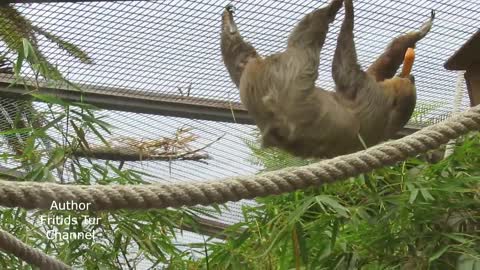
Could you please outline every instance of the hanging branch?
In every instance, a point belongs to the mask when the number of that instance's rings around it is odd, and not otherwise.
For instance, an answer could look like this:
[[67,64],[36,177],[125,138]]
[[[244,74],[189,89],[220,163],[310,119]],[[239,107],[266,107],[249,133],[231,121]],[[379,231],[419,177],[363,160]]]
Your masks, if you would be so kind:
[[144,152],[138,148],[129,148],[125,146],[121,147],[110,148],[103,146],[94,146],[89,150],[84,151],[80,149],[72,153],[77,157],[87,157],[95,159],[118,161],[140,161],[153,160],[164,161],[183,160],[202,161],[211,158],[207,153],[186,153],[182,154],[160,153],[152,153]]

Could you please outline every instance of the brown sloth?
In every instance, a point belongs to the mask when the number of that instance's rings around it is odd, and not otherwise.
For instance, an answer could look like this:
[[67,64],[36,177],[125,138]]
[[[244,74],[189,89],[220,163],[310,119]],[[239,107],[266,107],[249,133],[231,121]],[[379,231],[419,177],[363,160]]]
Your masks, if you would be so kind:
[[[267,147],[277,147],[300,157],[326,158],[353,152],[378,143],[391,137],[407,123],[413,112],[416,101],[416,92],[413,76],[394,76],[402,62],[407,49],[411,48],[429,32],[433,24],[434,14],[433,10],[429,20],[417,31],[410,32],[395,38],[385,50],[366,71],[362,70],[357,60],[353,31],[354,23],[354,12],[352,0],[332,0],[328,6],[316,10],[303,17],[290,34],[286,50],[282,52],[263,57],[258,54],[253,46],[243,40],[233,19],[233,7],[229,5],[225,9],[222,16],[221,49],[224,62],[232,80],[239,89],[241,101],[253,118],[262,135],[262,146]],[[335,91],[327,91],[314,85],[318,75],[319,57],[328,29],[344,1],[345,7],[345,17],[338,38],[332,66],[332,74],[336,86]]]

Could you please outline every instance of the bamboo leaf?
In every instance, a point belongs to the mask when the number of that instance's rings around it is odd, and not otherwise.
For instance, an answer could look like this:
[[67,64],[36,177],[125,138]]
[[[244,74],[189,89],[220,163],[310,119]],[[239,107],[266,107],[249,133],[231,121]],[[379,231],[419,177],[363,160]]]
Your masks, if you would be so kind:
[[60,148],[55,148],[51,154],[49,159],[47,162],[47,167],[54,167],[63,162],[65,155],[64,149]]
[[333,224],[332,229],[331,239],[330,243],[331,249],[334,249],[335,245],[339,230],[340,226],[340,224],[338,220],[336,219]]
[[297,222],[295,226],[296,234],[297,240],[298,238],[299,249],[300,255],[304,264],[304,265],[308,265],[309,261],[309,252],[307,244],[307,240],[305,237],[306,233],[304,228],[300,222]]
[[443,235],[462,244],[465,244],[471,241],[471,240],[464,237],[463,236],[463,235],[456,233],[457,234],[451,233],[443,233]]
[[82,63],[91,64],[93,63],[92,59],[82,50],[77,46],[49,32],[45,31],[39,27],[33,26],[33,30],[38,33],[44,36],[51,41],[56,44],[63,50],[67,52],[67,53],[81,61]]
[[429,262],[435,261],[437,259],[443,255],[443,254],[451,247],[447,245],[439,249],[435,252],[429,257]]
[[349,217],[349,213],[348,209],[343,206],[336,201],[336,200],[329,196],[325,195],[319,195],[315,197],[317,203],[321,204],[325,204],[329,206],[337,213],[342,216],[347,218]]
[[19,129],[14,129],[0,132],[0,136],[3,136],[15,134],[28,134],[33,131],[33,128],[21,128]]
[[16,64],[14,66],[14,73],[16,76],[20,76],[21,71],[23,62],[25,58],[24,51],[22,50],[18,50],[17,53],[17,57]]
[[415,188],[411,190],[409,199],[409,203],[412,204],[416,199],[418,195],[419,191],[419,189]]
[[427,189],[423,188],[421,188],[420,190],[419,188],[421,195],[422,193],[423,198],[428,201],[433,201],[434,199],[434,198]]
[[61,114],[53,120],[48,123],[40,129],[36,130],[36,132],[43,133],[49,129],[57,124],[65,118],[66,114],[63,113]]
[[22,40],[23,48],[24,57],[27,58],[29,57],[30,47],[29,49],[30,45],[30,44],[27,39],[23,38]]
[[110,147],[110,144],[109,143],[94,126],[92,123],[88,122],[86,122],[86,124],[94,133],[97,137],[98,138],[107,146]]
[[84,130],[78,127],[75,123],[75,121],[70,121],[71,124],[76,134],[78,139],[79,139],[81,143],[85,148],[90,150],[90,147],[88,142],[86,139]]

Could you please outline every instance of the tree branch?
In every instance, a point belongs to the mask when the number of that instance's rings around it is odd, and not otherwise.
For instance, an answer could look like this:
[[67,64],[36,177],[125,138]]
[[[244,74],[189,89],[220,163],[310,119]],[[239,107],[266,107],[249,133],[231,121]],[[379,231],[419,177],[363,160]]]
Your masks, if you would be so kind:
[[168,138],[164,137],[157,140],[143,141],[145,140],[130,138],[120,138],[112,139],[109,145],[89,145],[88,149],[84,147],[73,150],[73,155],[77,157],[84,157],[107,160],[120,161],[138,161],[155,160],[164,161],[187,160],[196,161],[206,163],[205,160],[210,158],[209,154],[203,151],[205,149],[221,139],[223,135],[200,148],[194,149],[190,148],[190,143],[196,140],[198,137],[190,133],[190,129],[179,128],[176,132],[173,138]]
[[124,148],[116,147],[113,148],[105,146],[90,146],[90,150],[78,149],[73,153],[74,156],[79,157],[87,157],[97,159],[117,161],[137,161],[156,160],[163,161],[186,160],[198,161],[201,162],[206,159],[210,159],[209,154],[204,152],[200,153],[185,153],[181,154],[167,153],[159,153],[157,154],[153,153],[143,152],[139,149]]

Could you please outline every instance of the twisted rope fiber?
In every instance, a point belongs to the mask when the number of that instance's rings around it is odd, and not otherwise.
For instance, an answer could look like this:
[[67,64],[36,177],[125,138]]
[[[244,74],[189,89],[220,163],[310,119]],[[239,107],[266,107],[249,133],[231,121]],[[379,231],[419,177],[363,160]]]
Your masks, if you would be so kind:
[[453,139],[472,131],[480,129],[480,105],[440,123],[425,128],[404,138],[384,143],[359,152],[321,161],[307,166],[292,168],[288,168],[252,176],[243,176],[220,180],[174,184],[128,185],[63,185],[50,183],[16,182],[0,181],[0,205],[10,207],[21,207],[29,209],[49,209],[53,200],[58,203],[70,201],[91,203],[91,210],[135,209],[162,208],[213,204],[278,194],[341,180],[382,167],[392,165],[407,158],[431,149],[435,149]]
[[66,270],[71,268],[60,261],[56,260],[56,259],[45,254],[41,251],[28,246],[22,242],[6,231],[0,230],[0,245],[1,249],[19,258],[30,264],[38,267],[43,270]]

